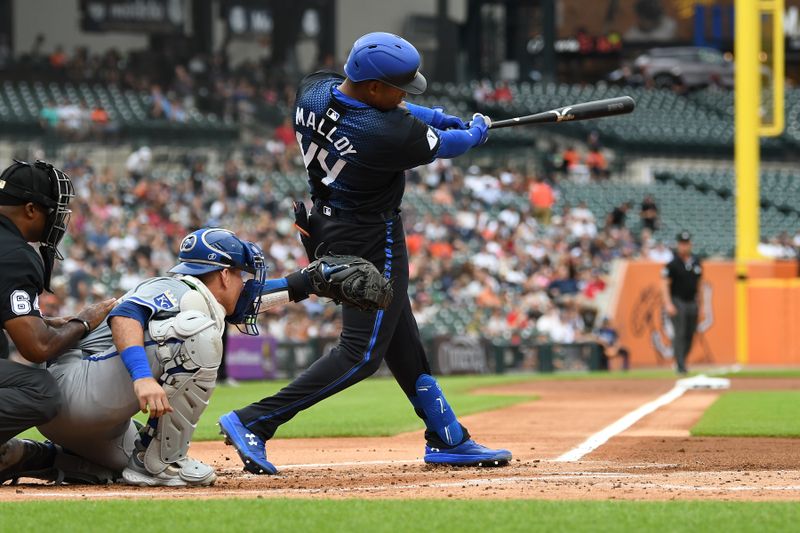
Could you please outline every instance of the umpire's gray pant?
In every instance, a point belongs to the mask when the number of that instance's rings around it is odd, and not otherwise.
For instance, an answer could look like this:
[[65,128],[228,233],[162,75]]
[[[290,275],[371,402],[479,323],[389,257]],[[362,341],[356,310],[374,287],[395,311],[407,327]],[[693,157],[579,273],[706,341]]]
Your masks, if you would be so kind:
[[686,365],[686,359],[690,351],[697,325],[698,319],[698,304],[694,301],[686,301],[678,299],[673,299],[673,303],[677,309],[677,313],[672,317],[672,321],[674,330],[673,345],[673,352],[677,371],[683,373],[687,372]]

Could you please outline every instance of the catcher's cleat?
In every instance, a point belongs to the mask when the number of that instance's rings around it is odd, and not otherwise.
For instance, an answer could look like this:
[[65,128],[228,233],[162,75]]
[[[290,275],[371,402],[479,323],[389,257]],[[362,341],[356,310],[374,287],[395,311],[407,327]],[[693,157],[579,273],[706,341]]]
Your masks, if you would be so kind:
[[451,448],[435,448],[426,445],[425,451],[424,462],[430,464],[458,466],[479,466],[483,467],[504,466],[512,459],[512,454],[509,450],[501,449],[491,449],[481,445],[470,439],[459,445]]
[[146,449],[138,442],[136,448],[133,453],[126,468],[122,471],[122,479],[127,484],[145,487],[162,486],[176,487],[199,486],[208,486],[213,485],[217,478],[215,471],[212,467],[192,458],[186,457],[173,463],[165,463],[163,471],[156,473],[149,472],[144,463],[144,454]]
[[236,450],[244,465],[244,470],[257,475],[273,475],[278,473],[277,468],[267,460],[264,441],[245,427],[235,412],[231,411],[221,417],[218,421],[221,433],[225,438],[225,443],[233,446]]
[[54,444],[24,439],[13,438],[0,446],[0,485],[10,480],[15,485],[21,477],[28,477],[42,479],[44,475],[52,473],[56,452]]

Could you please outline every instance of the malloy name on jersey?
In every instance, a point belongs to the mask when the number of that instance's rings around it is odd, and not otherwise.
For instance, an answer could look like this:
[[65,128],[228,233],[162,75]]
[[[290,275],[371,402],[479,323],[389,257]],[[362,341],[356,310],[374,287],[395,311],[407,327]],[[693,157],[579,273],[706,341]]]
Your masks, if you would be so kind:
[[333,134],[339,127],[331,123],[331,127],[326,131],[324,128],[326,121],[326,117],[321,117],[318,123],[315,113],[311,111],[306,112],[303,108],[298,106],[296,109],[295,124],[304,126],[310,128],[315,131],[333,144],[334,148],[339,151],[340,156],[357,153],[357,151],[347,137],[340,137],[334,141]]

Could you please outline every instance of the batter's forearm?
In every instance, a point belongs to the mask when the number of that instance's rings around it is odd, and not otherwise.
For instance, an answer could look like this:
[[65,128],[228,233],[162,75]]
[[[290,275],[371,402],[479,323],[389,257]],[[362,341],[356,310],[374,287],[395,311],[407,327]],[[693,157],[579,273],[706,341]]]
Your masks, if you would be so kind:
[[427,124],[436,126],[435,121],[436,114],[434,109],[404,101],[401,105],[403,106],[416,118]]
[[479,144],[481,136],[479,131],[475,128],[465,130],[457,130],[437,131],[440,140],[440,144],[436,154],[436,158],[441,159],[447,159],[454,158],[461,155]]

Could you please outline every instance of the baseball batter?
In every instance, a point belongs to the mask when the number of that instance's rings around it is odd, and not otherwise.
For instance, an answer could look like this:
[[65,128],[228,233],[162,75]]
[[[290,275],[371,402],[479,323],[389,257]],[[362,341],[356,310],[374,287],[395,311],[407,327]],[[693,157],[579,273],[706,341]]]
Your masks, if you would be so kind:
[[[245,334],[258,334],[255,321],[258,312],[278,304],[305,299],[311,293],[346,299],[354,295],[362,305],[385,306],[392,296],[380,273],[370,263],[367,270],[358,258],[322,258],[303,270],[280,279],[267,280],[262,250],[254,243],[241,240],[228,230],[208,228],[192,232],[182,241],[178,265],[169,271],[177,276],[151,278],[123,296],[106,321],[75,348],[55,361],[49,368],[62,390],[62,409],[54,420],[38,428],[52,443],[16,440],[30,452],[15,465],[0,471],[0,481],[22,477],[84,483],[109,483],[121,477],[126,483],[145,486],[200,486],[213,484],[217,476],[212,467],[186,456],[195,427],[213,392],[222,355],[222,333],[226,321],[238,325]],[[150,419],[141,431],[130,419],[139,410],[149,410]]]
[[333,252],[359,255],[372,261],[394,283],[395,297],[386,311],[365,312],[350,306],[343,307],[343,328],[338,345],[277,394],[222,416],[220,422],[221,431],[236,448],[248,471],[259,474],[272,474],[278,471],[266,458],[265,441],[273,437],[278,427],[301,411],[373,374],[384,360],[427,428],[424,460],[429,463],[457,465],[500,465],[512,459],[510,451],[490,449],[475,443],[457,419],[431,372],[407,295],[409,265],[400,207],[405,187],[404,171],[439,158],[453,158],[487,141],[489,120],[477,113],[469,125],[439,109],[431,109],[403,102],[407,94],[421,94],[426,88],[426,79],[419,73],[420,55],[408,41],[389,33],[370,33],[355,41],[344,69],[347,77],[330,72],[318,72],[303,79],[297,93],[294,124],[308,174],[313,209],[307,216],[304,204],[296,203],[297,225],[310,258],[319,253]]

